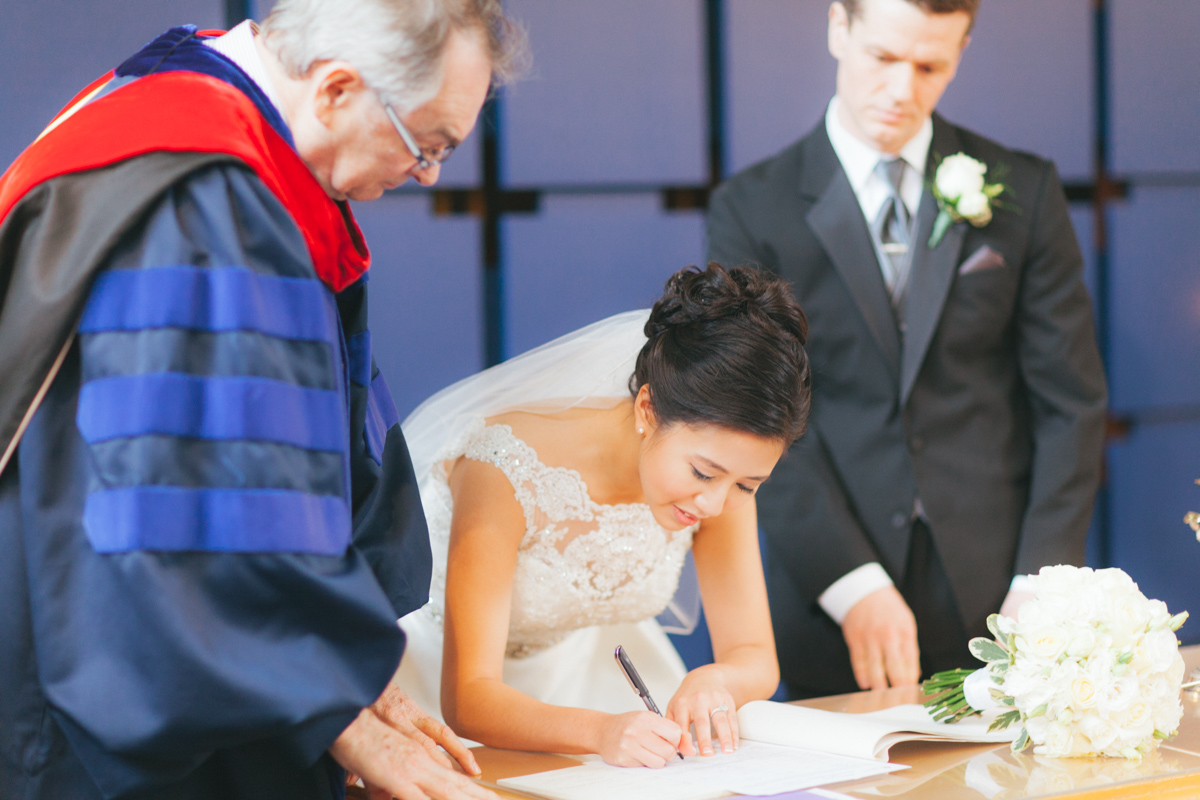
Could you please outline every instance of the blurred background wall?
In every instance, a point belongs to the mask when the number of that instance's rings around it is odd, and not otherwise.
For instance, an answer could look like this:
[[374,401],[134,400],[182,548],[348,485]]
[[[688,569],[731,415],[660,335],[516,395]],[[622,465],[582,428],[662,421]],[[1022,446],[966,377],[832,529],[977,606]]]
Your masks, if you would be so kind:
[[[434,191],[404,187],[356,210],[373,252],[371,313],[377,357],[404,415],[434,391],[479,368],[615,312],[650,305],[673,270],[704,258],[703,209],[710,185],[796,140],[819,120],[833,88],[834,64],[825,47],[826,0],[507,0],[508,11],[530,29],[534,73],[490,103],[473,138],[455,154]],[[1181,519],[1200,502],[1200,353],[1200,3],[1196,0],[984,0],[974,38],[939,110],[953,121],[1055,160],[1066,184],[1094,301],[1113,402],[1106,480],[1089,543],[1091,563],[1126,568],[1146,593],[1196,617],[1180,634],[1186,642],[1200,642],[1200,547]],[[0,0],[0,163],[8,164],[76,91],[172,24],[220,27],[270,10],[268,0]],[[680,645],[690,661],[703,657],[702,635]]]

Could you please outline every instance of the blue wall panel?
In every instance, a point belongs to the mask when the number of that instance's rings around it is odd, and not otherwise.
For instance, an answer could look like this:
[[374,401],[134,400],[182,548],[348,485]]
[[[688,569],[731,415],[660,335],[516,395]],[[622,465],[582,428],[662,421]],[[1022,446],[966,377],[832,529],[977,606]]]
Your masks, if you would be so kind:
[[836,63],[827,50],[826,37],[828,0],[727,0],[725,4],[726,28],[726,147],[730,174],[775,153],[810,130],[820,120],[835,89]]
[[1178,170],[1200,171],[1200,60],[1197,43],[1200,39],[1200,4],[1194,0],[1108,0],[1111,11],[1112,86],[1112,163],[1117,173]]
[[369,316],[374,356],[391,389],[402,417],[439,389],[482,368],[482,272],[479,262],[480,223],[469,217],[440,218],[429,215],[427,198],[390,194],[371,203],[356,203],[354,211],[372,251]]
[[1111,238],[1112,358],[1110,366],[1112,407],[1123,410],[1159,405],[1200,404],[1200,275],[1200,188],[1144,188],[1134,190],[1129,202],[1112,208]]
[[[979,131],[1011,147],[1031,150],[1056,161],[1064,177],[1081,177],[1091,172],[1092,75],[1090,49],[1090,0],[1009,0],[982,4],[976,30],[957,77],[939,108],[951,121]],[[835,87],[836,63],[827,50],[827,1],[823,0],[744,0],[726,3],[727,31],[728,153],[732,172],[773,154],[811,129],[818,122]]]
[[530,78],[508,89],[504,112],[504,176],[508,184],[653,183],[688,184],[706,181],[705,131],[706,127],[702,0],[605,0],[601,2],[564,2],[560,0],[512,0],[505,5],[511,14],[528,25],[535,63]]
[[666,278],[682,267],[700,262],[703,257],[703,217],[698,213],[661,213],[657,194],[602,197],[545,197],[541,214],[533,217],[510,217],[504,224],[506,274],[504,292],[506,355],[514,355],[609,315],[637,308],[647,308],[661,295]]
[[154,0],[124,0],[115,3],[83,2],[76,0],[39,0],[35,2],[4,2],[0,9],[0,128],[0,172],[36,137],[55,114],[83,87],[117,65],[140,47],[171,26],[192,22],[206,29],[223,26],[223,0],[175,0],[169,4]]
[[1147,596],[1164,600],[1172,612],[1190,610],[1194,618],[1180,631],[1181,638],[1187,643],[1200,642],[1200,547],[1193,533],[1182,521],[1187,510],[1200,510],[1200,488],[1192,481],[1200,476],[1200,423],[1136,426],[1129,438],[1109,446],[1109,478],[1112,489],[1113,531],[1112,551],[1113,564],[1129,573]]
[[938,110],[951,121],[977,131],[1012,148],[1027,150],[1054,160],[1064,178],[1082,178],[1092,174],[1093,84],[1092,55],[1092,0],[995,0],[981,4],[976,26],[956,78],[944,96]]

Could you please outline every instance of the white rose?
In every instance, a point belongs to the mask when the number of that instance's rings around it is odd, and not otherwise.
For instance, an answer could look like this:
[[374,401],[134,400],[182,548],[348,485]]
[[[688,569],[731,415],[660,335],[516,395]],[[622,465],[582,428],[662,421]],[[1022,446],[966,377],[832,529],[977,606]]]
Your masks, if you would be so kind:
[[1095,714],[1088,714],[1078,722],[1078,729],[1090,740],[1093,752],[1102,752],[1116,741],[1118,734],[1118,729],[1110,720]]
[[1067,642],[1061,628],[1048,626],[1038,629],[1023,631],[1017,636],[1016,645],[1019,652],[1023,651],[1037,658],[1050,662],[1056,661],[1066,648]]
[[1034,748],[1035,754],[1059,757],[1071,755],[1075,744],[1074,739],[1076,738],[1071,728],[1056,721],[1051,721],[1046,725],[1043,743]]
[[943,197],[954,202],[965,195],[982,192],[986,170],[986,165],[962,153],[958,153],[942,160],[935,174],[935,185]]
[[1153,728],[1164,733],[1169,734],[1177,732],[1183,713],[1182,705],[1176,696],[1162,700],[1155,708],[1153,714]]
[[1080,671],[1072,680],[1069,687],[1070,697],[1070,705],[1076,710],[1085,710],[1093,708],[1096,704],[1097,698],[1097,687],[1091,676],[1086,671]]
[[989,199],[982,191],[963,195],[956,204],[956,209],[959,214],[974,225],[980,227],[989,223],[993,215]]
[[1151,738],[1154,731],[1154,722],[1150,705],[1138,699],[1127,710],[1114,714],[1111,721],[1119,727],[1119,737],[1122,747],[1134,747]]
[[1151,632],[1145,635],[1135,653],[1137,659],[1144,662],[1151,671],[1157,673],[1166,673],[1173,664],[1178,653],[1178,646],[1175,632],[1163,629]]
[[1070,657],[1084,659],[1090,656],[1096,650],[1098,642],[1094,631],[1087,628],[1082,628],[1072,632],[1067,645],[1066,651]]
[[1098,685],[1097,710],[1104,715],[1127,710],[1139,697],[1144,696],[1136,676],[1127,674],[1116,680],[1106,683],[1101,679],[1095,679]]

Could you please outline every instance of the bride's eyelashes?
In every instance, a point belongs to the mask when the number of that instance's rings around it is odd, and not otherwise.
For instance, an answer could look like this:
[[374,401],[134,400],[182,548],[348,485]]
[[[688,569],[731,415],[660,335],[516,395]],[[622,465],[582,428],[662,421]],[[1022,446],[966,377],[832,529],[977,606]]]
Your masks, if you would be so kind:
[[[713,476],[701,473],[695,466],[691,466],[692,472],[696,478],[702,481],[707,482],[712,480]],[[755,493],[755,488],[738,483],[737,486],[740,490],[747,494],[752,495]]]

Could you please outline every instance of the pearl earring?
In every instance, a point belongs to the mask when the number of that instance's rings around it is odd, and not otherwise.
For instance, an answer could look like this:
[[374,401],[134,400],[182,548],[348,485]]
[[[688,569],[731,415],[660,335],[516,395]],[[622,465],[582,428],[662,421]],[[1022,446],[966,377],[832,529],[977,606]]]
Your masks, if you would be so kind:
[[642,436],[646,435],[645,434],[645,430],[642,426],[637,428],[637,433]]

